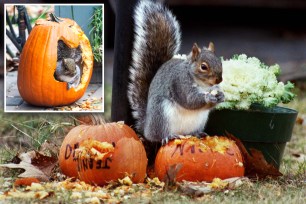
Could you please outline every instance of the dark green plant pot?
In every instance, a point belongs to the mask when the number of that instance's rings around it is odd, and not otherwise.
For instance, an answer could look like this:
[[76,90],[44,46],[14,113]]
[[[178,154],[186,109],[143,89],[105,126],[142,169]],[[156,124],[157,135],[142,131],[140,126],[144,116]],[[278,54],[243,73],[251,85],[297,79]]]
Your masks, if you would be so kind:
[[254,148],[261,151],[268,163],[272,164],[279,169],[286,143],[291,140],[292,132],[297,116],[297,111],[283,107],[265,108],[259,105],[254,105],[248,110],[215,110],[211,111],[205,130],[209,135],[223,135],[227,132],[233,135],[241,140],[247,149]]

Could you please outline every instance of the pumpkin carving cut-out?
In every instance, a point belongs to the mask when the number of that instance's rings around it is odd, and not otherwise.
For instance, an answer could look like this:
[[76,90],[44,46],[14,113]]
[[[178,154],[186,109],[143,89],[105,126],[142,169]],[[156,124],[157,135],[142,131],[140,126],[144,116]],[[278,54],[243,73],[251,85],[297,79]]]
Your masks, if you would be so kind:
[[[25,101],[33,105],[51,107],[71,104],[83,96],[91,78],[93,65],[93,55],[90,43],[88,39],[82,30],[75,21],[65,18],[58,18],[52,15],[51,20],[40,19],[36,21],[35,25],[30,34],[21,53],[17,82],[20,95]],[[65,65],[72,70],[71,73],[65,74],[71,78],[62,78],[57,76],[57,67]],[[63,65],[64,60],[66,64]]]

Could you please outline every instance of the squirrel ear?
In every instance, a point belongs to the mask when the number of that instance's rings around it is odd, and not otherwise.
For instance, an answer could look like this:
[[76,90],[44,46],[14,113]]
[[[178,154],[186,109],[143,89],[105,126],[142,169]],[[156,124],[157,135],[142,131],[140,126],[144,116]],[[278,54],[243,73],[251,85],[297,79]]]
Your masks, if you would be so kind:
[[191,57],[192,61],[196,61],[198,57],[201,52],[201,50],[195,42],[192,48]]
[[213,42],[210,42],[208,48],[208,50],[214,53],[215,52],[215,48]]

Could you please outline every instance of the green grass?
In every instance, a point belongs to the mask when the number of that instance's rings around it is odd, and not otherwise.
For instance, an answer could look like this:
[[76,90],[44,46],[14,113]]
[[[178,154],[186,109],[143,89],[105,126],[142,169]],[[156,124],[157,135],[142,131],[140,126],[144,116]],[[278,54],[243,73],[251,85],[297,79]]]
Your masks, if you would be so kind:
[[34,149],[38,149],[42,143],[46,140],[56,142],[63,138],[67,132],[67,127],[74,125],[72,117],[68,115],[52,114],[8,114],[1,112],[0,115],[0,131],[2,142],[9,145],[24,146]]
[[[113,196],[125,202],[123,203],[305,203],[306,197],[306,161],[299,158],[306,155],[306,126],[296,124],[293,133],[291,141],[287,144],[280,171],[285,175],[277,179],[259,180],[248,182],[235,189],[227,191],[222,190],[213,192],[200,197],[190,197],[177,190],[164,191],[154,194],[150,197],[140,195],[126,200],[119,196]],[[46,140],[60,145],[62,140],[71,127],[75,125],[74,120],[70,115],[64,114],[6,114],[0,111],[0,140],[2,145],[0,149],[0,163],[5,163],[16,155],[17,152],[32,149],[38,149],[41,143]],[[70,203],[74,203],[77,201],[70,197],[73,192],[69,190],[54,190],[54,195],[43,200],[19,199],[14,199],[6,202],[11,203],[21,202],[26,203],[38,202],[41,203],[57,203],[61,202]],[[11,189],[11,184],[21,171],[15,170],[0,169],[0,195],[7,190]],[[296,100],[284,106],[299,110],[299,117],[306,115],[306,96],[300,93]],[[106,110],[110,110],[110,95],[107,95],[108,91],[106,91],[107,105]],[[13,144],[5,143],[8,141],[13,142]],[[109,118],[110,111],[106,114]],[[13,180],[6,180],[12,177]]]
[[103,55],[102,45],[103,41],[102,43],[103,23],[103,14],[102,7],[98,8],[95,8],[93,15],[90,20],[91,20],[90,26],[91,26],[90,34],[91,38],[91,42],[93,50],[94,58],[97,62],[102,62],[102,53]]

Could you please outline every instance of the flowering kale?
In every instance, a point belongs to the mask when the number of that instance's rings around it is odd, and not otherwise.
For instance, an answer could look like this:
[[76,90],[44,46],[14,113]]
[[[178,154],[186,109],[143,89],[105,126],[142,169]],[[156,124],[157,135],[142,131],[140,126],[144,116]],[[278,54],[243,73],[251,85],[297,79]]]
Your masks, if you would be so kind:
[[248,57],[244,54],[240,55],[236,55],[231,59],[222,61],[223,67],[223,80],[220,85],[225,95],[225,102],[221,103],[216,107],[219,109],[248,109],[252,103],[258,103],[268,107],[273,107],[280,103],[287,103],[293,100],[295,96],[291,91],[294,87],[294,85],[288,81],[286,85],[282,82],[278,82],[276,76],[280,75],[280,67],[276,64],[271,66],[267,66],[258,59],[254,57]]

